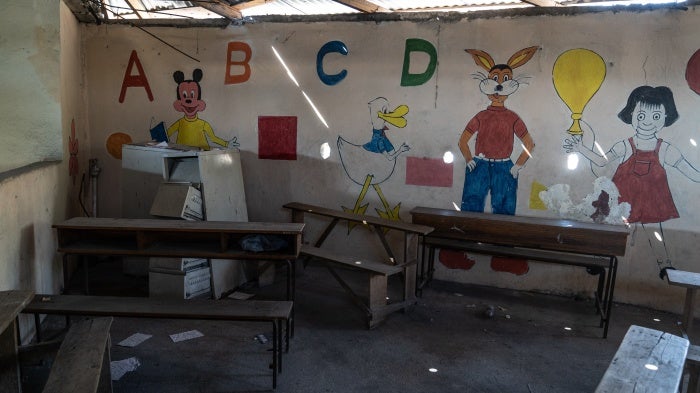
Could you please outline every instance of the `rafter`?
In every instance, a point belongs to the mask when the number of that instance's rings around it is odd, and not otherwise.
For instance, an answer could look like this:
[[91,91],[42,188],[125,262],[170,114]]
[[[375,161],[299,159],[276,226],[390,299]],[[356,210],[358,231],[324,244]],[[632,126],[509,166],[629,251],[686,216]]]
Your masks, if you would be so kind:
[[387,12],[390,10],[379,6],[369,1],[365,0],[332,0],[335,2],[345,5],[349,7],[366,13]]
[[243,17],[242,14],[238,8],[238,6],[232,6],[228,4],[221,0],[211,0],[207,1],[203,1],[201,2],[193,1],[194,4],[209,11],[213,12],[230,20],[239,19]]
[[535,6],[542,7],[556,7],[561,6],[561,4],[553,0],[523,0],[523,2],[531,4]]

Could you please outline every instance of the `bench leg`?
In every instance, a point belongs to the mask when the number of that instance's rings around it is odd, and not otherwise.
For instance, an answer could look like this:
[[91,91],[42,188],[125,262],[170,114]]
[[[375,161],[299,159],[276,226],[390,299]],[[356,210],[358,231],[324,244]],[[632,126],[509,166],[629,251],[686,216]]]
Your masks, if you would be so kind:
[[273,373],[273,389],[275,389],[277,384],[278,367],[280,367],[279,363],[278,354],[278,348],[279,344],[277,338],[278,340],[278,325],[277,321],[272,321],[273,329],[273,353],[272,366],[271,366]]
[[386,306],[387,302],[387,276],[382,274],[371,274],[369,281],[369,309],[370,313],[369,320],[369,327],[371,328],[375,326],[383,320],[385,316],[380,310]]
[[684,306],[682,324],[683,324],[683,328],[686,334],[690,334],[689,333],[692,327],[693,321],[693,313],[695,306],[695,288],[687,288]]
[[0,332],[0,390],[8,392],[21,392],[20,374],[17,345],[17,333],[18,325],[16,319],[6,328],[4,332]]

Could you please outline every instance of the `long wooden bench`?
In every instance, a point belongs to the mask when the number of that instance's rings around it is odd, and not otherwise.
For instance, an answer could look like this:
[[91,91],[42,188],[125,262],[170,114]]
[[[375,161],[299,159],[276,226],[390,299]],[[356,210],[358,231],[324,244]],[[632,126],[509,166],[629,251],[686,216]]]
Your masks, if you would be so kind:
[[[317,240],[302,245],[300,253],[301,257],[323,262],[337,281],[365,313],[368,327],[372,328],[384,321],[387,315],[395,311],[405,309],[415,303],[417,262],[420,255],[420,244],[418,237],[424,236],[432,231],[431,227],[365,215],[354,214],[314,205],[296,202],[291,202],[283,206],[292,211],[292,221],[296,223],[304,223],[305,214],[311,214],[330,220]],[[351,251],[340,251],[321,248],[324,242],[340,221],[371,227],[387,254],[384,260],[375,260],[354,256]],[[341,267],[362,271],[368,274],[369,295],[367,299],[357,294],[334,267]],[[388,281],[390,276],[402,273],[403,291],[403,299],[388,304]],[[404,234],[401,253],[396,253],[384,234],[390,230],[398,231]]]
[[272,351],[273,389],[276,388],[278,372],[282,371],[282,358],[283,326],[287,326],[285,337],[287,351],[289,347],[289,329],[288,322],[291,317],[293,302],[289,301],[254,300],[238,301],[230,300],[192,299],[168,299],[129,297],[72,295],[45,295],[37,294],[22,312],[35,314],[36,328],[40,332],[38,315],[45,314],[152,318],[206,320],[270,322],[273,328]]
[[678,392],[682,378],[686,356],[688,352],[689,343],[687,339],[653,329],[632,325],[629,329],[595,391],[597,393],[667,392]]
[[71,393],[76,392],[93,393],[97,392],[102,393],[112,392],[112,387],[110,367],[111,362],[110,349],[111,343],[109,334],[113,317],[99,317],[101,318],[84,319],[72,325],[66,335],[53,362],[49,376],[42,393]]
[[598,276],[598,285],[594,294],[596,309],[600,316],[600,325],[603,329],[603,337],[607,337],[615,285],[617,266],[617,257],[625,254],[629,230],[622,226],[587,223],[569,220],[466,212],[444,209],[424,207],[416,207],[411,212],[413,223],[432,226],[436,229],[424,237],[424,245],[428,254],[421,265],[419,289],[431,280],[434,269],[435,249],[441,248],[461,250],[480,254],[516,258],[535,261],[582,267],[589,273]]
[[4,392],[21,392],[19,363],[18,360],[18,329],[17,316],[32,298],[34,292],[29,290],[12,290],[8,291],[0,291],[0,390]]

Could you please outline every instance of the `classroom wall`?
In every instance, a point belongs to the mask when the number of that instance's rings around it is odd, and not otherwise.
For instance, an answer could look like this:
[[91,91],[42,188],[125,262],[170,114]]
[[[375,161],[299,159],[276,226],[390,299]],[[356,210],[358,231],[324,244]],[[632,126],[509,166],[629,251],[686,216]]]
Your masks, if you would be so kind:
[[[273,23],[247,23],[221,28],[145,28],[105,25],[84,27],[86,84],[91,152],[103,165],[99,186],[100,216],[121,216],[119,144],[150,140],[150,129],[162,122],[165,129],[175,127],[187,106],[175,93],[183,79],[190,94],[198,89],[192,80],[199,80],[196,114],[210,125],[216,138],[209,141],[213,148],[237,146],[241,152],[249,219],[260,221],[287,221],[290,215],[280,206],[294,200],[408,221],[411,208],[420,205],[452,209],[460,207],[467,163],[457,144],[468,121],[491,103],[480,87],[487,71],[480,65],[510,63],[519,87],[504,103],[519,116],[535,144],[525,165],[517,174],[516,216],[563,217],[621,225],[631,206],[617,203],[616,188],[610,188],[612,174],[595,173],[585,155],[573,153],[580,163],[574,168],[566,147],[574,120],[580,120],[583,144],[602,154],[635,134],[635,128],[617,118],[633,89],[644,85],[665,86],[671,89],[680,118],[660,130],[657,136],[672,145],[665,168],[678,217],[629,225],[631,234],[627,254],[621,259],[615,300],[679,311],[683,292],[659,279],[660,266],[698,271],[696,245],[700,219],[695,202],[700,194],[700,155],[696,146],[698,115],[698,52],[697,7],[666,9],[643,8],[588,13],[573,11],[537,15],[485,14],[480,17],[434,16],[403,21],[358,21]],[[505,270],[488,257],[445,254],[437,265],[436,279],[556,293],[591,295],[596,279],[581,269],[533,263]],[[335,235],[330,241],[338,247],[349,244],[369,255],[379,250],[359,227]],[[512,146],[511,160],[517,161],[524,147],[516,137]],[[373,128],[384,129],[387,140],[372,140]],[[479,133],[467,143],[473,153]],[[664,242],[657,241],[652,230],[662,233]],[[483,211],[492,212],[489,198]],[[661,204],[649,201],[652,211]],[[684,162],[685,175],[676,166]],[[193,72],[202,69],[202,80]],[[172,128],[173,141],[180,135]]]
[[[2,124],[3,136],[9,127],[32,131],[38,113],[43,119],[44,134],[52,133],[57,135],[42,141],[47,144],[62,140],[60,149],[64,160],[39,163],[4,172],[0,176],[0,250],[0,290],[31,289],[38,293],[56,293],[62,286],[61,257],[57,255],[55,237],[51,225],[68,217],[79,214],[77,200],[80,176],[87,166],[88,135],[83,112],[83,96],[81,73],[83,68],[80,44],[80,29],[72,14],[63,3],[48,0],[35,2],[15,1],[7,8],[12,13],[3,15],[3,19],[22,20],[23,31],[14,38],[22,40],[23,54],[34,66],[12,74],[12,78],[35,82],[40,79],[45,87],[41,89],[28,89],[24,92],[36,106],[31,110],[7,110],[5,118],[11,120]],[[28,316],[21,316],[23,339],[29,338],[33,332],[33,319]],[[76,150],[76,140],[83,145],[82,150]],[[0,45],[0,52],[5,52],[6,46]],[[71,133],[73,119],[75,134]],[[73,182],[71,172],[77,173]],[[15,52],[10,56],[20,56]]]

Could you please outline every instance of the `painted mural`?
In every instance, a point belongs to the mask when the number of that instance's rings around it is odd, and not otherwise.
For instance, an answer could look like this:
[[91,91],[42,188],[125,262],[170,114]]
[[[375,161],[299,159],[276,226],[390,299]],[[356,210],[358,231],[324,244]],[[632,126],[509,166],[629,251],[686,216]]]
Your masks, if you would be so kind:
[[[630,215],[625,220],[631,224],[640,224],[656,254],[660,278],[664,279],[666,270],[673,267],[664,236],[662,222],[679,217],[668,182],[666,168],[675,168],[686,177],[695,182],[700,182],[700,172],[687,161],[678,148],[658,136],[661,131],[675,123],[679,117],[672,91],[667,86],[639,86],[631,92],[624,107],[618,114],[618,119],[632,127],[633,132],[632,136],[618,141],[605,154],[600,154],[582,143],[580,137],[567,138],[564,147],[567,152],[575,151],[590,161],[593,169],[610,167],[615,170],[611,180],[619,191],[619,201],[630,203],[631,209]],[[663,247],[659,252],[655,239],[659,239]],[[654,228],[648,228],[650,223]]]
[[[441,85],[438,90],[438,56],[455,56],[439,50],[439,30],[434,44],[426,39],[401,37],[403,58],[396,57],[394,89],[381,85],[371,93],[373,78],[389,80],[386,69],[359,67],[350,48],[357,43],[350,38],[320,42],[305,64],[286,40],[275,41],[276,53],[284,54],[284,71],[279,71],[265,45],[233,41],[217,55],[225,61],[225,75],[213,75],[218,66],[195,68],[188,59],[168,69],[186,70],[147,79],[152,63],[140,60],[135,49],[123,50],[121,61],[128,60],[118,100],[156,101],[161,111],[142,116],[165,119],[173,108],[183,117],[158,124],[172,142],[208,149],[238,147],[238,138],[223,137],[211,124],[226,128],[239,126],[216,120],[222,113],[210,113],[206,120],[200,117],[207,106],[203,92],[212,92],[211,100],[223,100],[235,85],[258,82],[256,95],[262,102],[260,111],[246,107],[250,118],[236,119],[258,134],[239,136],[258,148],[256,160],[297,160],[297,155],[317,151],[313,143],[327,142],[328,129],[349,124],[317,125],[309,109],[291,102],[302,94],[310,104],[312,96],[319,106],[312,109],[333,121],[333,111],[340,107],[334,96],[342,89],[349,99],[368,100],[369,122],[366,112],[355,117],[368,126],[337,136],[335,151],[325,155],[344,169],[338,180],[358,189],[345,206],[336,199],[323,202],[340,204],[345,212],[357,214],[376,214],[386,219],[401,220],[401,204],[454,206],[460,210],[513,215],[529,215],[536,209],[546,209],[562,217],[604,224],[627,225],[647,238],[661,277],[674,266],[663,224],[680,217],[667,172],[671,167],[693,182],[700,182],[700,172],[664,134],[672,131],[679,116],[671,86],[678,91],[677,83],[660,81],[656,87],[634,82],[625,98],[605,96],[600,89],[618,81],[610,79],[616,70],[595,51],[582,48],[564,49],[554,63],[542,61],[539,67],[551,71],[553,86],[543,97],[531,97],[519,90],[530,80],[521,70],[533,69],[540,46],[510,48],[504,55],[513,53],[505,63],[495,61],[493,55],[501,49],[464,49],[476,66],[461,67],[477,79],[471,91],[453,93],[444,81],[460,76],[441,74]],[[528,170],[522,170],[534,155],[535,143],[547,152],[547,162],[557,155],[580,158],[592,170],[590,179],[575,178],[557,168],[558,183],[548,183],[553,174],[533,169],[544,161],[544,153]],[[591,125],[601,117],[593,108],[602,101],[621,108],[617,117],[633,131],[611,118],[604,132],[618,140],[602,148]],[[561,127],[555,117],[532,112],[534,98],[564,103],[571,120]],[[445,267],[466,270],[475,265],[476,257],[460,252],[441,250],[439,259]],[[530,272],[526,261],[492,257],[490,269],[521,275]],[[686,80],[692,91],[700,93],[700,54],[696,53],[687,64]],[[114,157],[119,158],[121,144],[131,142],[130,136],[122,132],[110,134],[106,149]],[[465,164],[456,164],[430,149],[433,143],[441,149],[459,148]],[[391,202],[384,193],[388,181],[406,173],[404,185],[391,181],[404,200]],[[408,122],[421,131],[422,143],[405,141]],[[295,75],[295,84],[283,99],[275,95],[283,95],[285,75]],[[530,205],[517,202],[524,197],[522,180],[530,182]],[[450,118],[448,124],[467,124],[456,133],[444,120],[431,117],[433,112]],[[424,86],[435,81],[435,101],[416,96],[434,93]],[[161,85],[171,86],[174,79],[177,90],[176,100]],[[370,208],[369,195],[377,195],[381,205]],[[423,118],[407,120],[410,104],[413,117],[420,113]],[[452,180],[464,170],[464,182]],[[258,81],[275,77],[275,83],[263,84]],[[440,93],[449,96],[452,101],[446,104]],[[323,185],[342,187],[324,179]],[[202,85],[205,73],[211,87]],[[460,45],[460,62],[465,59]],[[441,106],[450,105],[451,114]],[[300,72],[305,67],[316,72]],[[135,141],[142,140],[134,130]]]
[[[490,54],[482,50],[466,49],[477,65],[486,71],[473,74],[479,82],[479,91],[488,97],[490,105],[470,119],[459,138],[459,148],[466,162],[465,178],[462,195],[461,211],[484,212],[487,195],[491,198],[491,213],[514,215],[517,202],[518,174],[530,157],[535,146],[534,141],[525,124],[518,114],[506,108],[505,101],[516,92],[527,77],[514,75],[514,69],[522,66],[532,59],[538,49],[537,45],[516,51],[505,63],[496,63]],[[528,270],[527,260],[513,260],[503,261],[498,257],[492,257],[492,266],[493,270],[507,271],[517,274],[525,274]],[[515,162],[511,160],[516,136],[522,143],[522,150]],[[475,151],[472,153],[469,143],[475,137]],[[473,263],[463,265],[470,267]]]
[[342,207],[345,212],[357,214],[365,214],[369,204],[362,204],[370,186],[376,191],[385,210],[375,209],[381,217],[399,221],[400,203],[392,207],[383,194],[380,185],[392,176],[396,167],[398,157],[411,149],[404,141],[396,148],[385,132],[390,130],[389,125],[398,128],[405,128],[407,124],[405,116],[409,111],[409,107],[402,104],[391,110],[389,102],[385,97],[377,97],[368,102],[370,121],[372,129],[366,142],[358,144],[347,141],[341,135],[337,139],[337,147],[341,162],[345,173],[353,182],[362,187],[353,207],[354,208]]
[[167,135],[170,139],[171,135],[177,134],[176,143],[178,144],[198,147],[204,150],[210,150],[209,141],[223,147],[233,147],[238,146],[236,137],[228,141],[216,136],[210,124],[205,120],[199,118],[198,113],[206,110],[206,103],[202,98],[202,89],[200,83],[203,77],[203,71],[200,69],[194,69],[191,79],[185,79],[183,71],[174,71],[173,78],[177,85],[177,98],[173,104],[175,110],[184,114],[184,116],[172,124],[167,130]]

